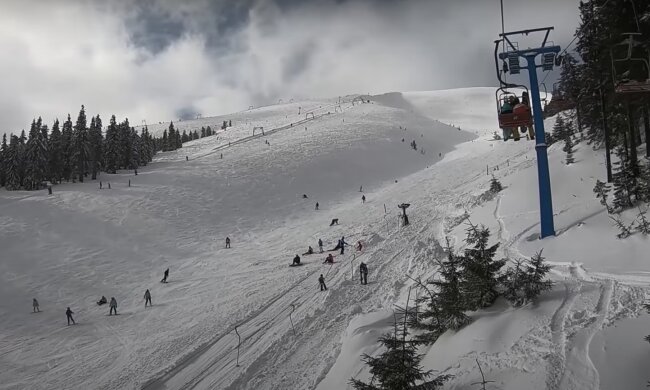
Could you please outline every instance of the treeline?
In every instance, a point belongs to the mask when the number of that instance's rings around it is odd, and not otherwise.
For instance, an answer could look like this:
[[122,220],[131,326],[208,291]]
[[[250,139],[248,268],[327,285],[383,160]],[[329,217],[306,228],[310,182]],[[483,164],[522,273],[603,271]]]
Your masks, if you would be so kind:
[[134,170],[149,163],[157,152],[177,150],[185,142],[215,134],[209,126],[189,133],[176,130],[172,121],[161,137],[151,136],[146,125],[138,132],[132,127],[127,119],[118,123],[115,115],[112,116],[104,134],[102,120],[99,115],[90,118],[89,125],[83,104],[74,124],[69,113],[66,120],[61,124],[58,119],[53,122],[51,130],[40,118],[33,120],[27,136],[24,130],[18,135],[4,133],[0,147],[0,186],[10,190],[39,190],[48,182],[54,184],[65,182],[83,182],[88,176],[94,181],[100,172],[112,174],[121,169],[129,169]]
[[560,98],[570,101],[575,108],[574,123],[556,123],[560,135],[551,138],[565,142],[565,148],[571,151],[577,132],[596,148],[605,146],[607,152],[615,155],[613,164],[606,164],[608,182],[612,183],[617,212],[634,206],[637,202],[650,200],[648,188],[648,178],[650,171],[648,160],[641,157],[638,149],[645,141],[646,157],[650,157],[650,94],[637,94],[633,96],[616,93],[616,86],[646,81],[648,77],[648,70],[642,61],[613,61],[627,56],[628,32],[641,33],[634,36],[634,45],[631,52],[633,57],[648,60],[650,44],[650,2],[622,0],[584,0],[579,5],[581,22],[576,34],[576,46],[577,56],[566,55],[562,66],[559,86]]

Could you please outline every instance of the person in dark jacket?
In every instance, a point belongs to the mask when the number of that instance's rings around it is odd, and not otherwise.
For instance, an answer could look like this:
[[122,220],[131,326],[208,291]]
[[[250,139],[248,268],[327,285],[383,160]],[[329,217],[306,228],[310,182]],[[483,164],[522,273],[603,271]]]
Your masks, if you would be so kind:
[[368,270],[367,265],[363,262],[362,261],[359,267],[360,275],[360,280],[361,284],[367,284],[367,280]]
[[229,237],[226,237],[225,243],[226,241],[225,248],[231,248],[231,241]]
[[345,238],[343,236],[340,241],[340,254],[343,255],[344,253],[345,246],[348,245],[350,245],[345,242]]
[[69,307],[67,307],[66,314],[68,324],[69,326],[71,321],[73,325],[76,324],[72,316],[74,313]]
[[98,302],[97,300],[97,305],[101,305],[100,306],[107,303],[108,302],[105,296],[102,296]]
[[323,242],[319,237],[318,244],[320,253],[323,253]]
[[327,290],[327,288],[325,283],[325,279],[323,275],[324,274],[320,274],[319,281],[320,287],[320,291]]
[[362,203],[365,203],[366,199],[365,195],[362,195],[362,199],[361,197],[362,201]]
[[296,255],[293,260],[292,266],[293,265],[300,265],[300,262],[301,260],[299,255]]
[[33,312],[40,312],[39,304],[36,298],[33,298]]
[[117,314],[117,302],[115,298],[113,297],[112,296],[110,303],[109,315],[112,315],[113,311],[116,316]]
[[330,252],[326,258],[324,262],[324,264],[333,264],[334,262],[334,258],[332,254]]
[[303,253],[303,255],[310,255],[314,253],[313,248],[310,246],[309,245],[307,252]]
[[315,210],[319,210],[319,203],[317,202],[316,201]]
[[145,292],[144,296],[145,302],[145,308],[147,307],[147,303],[150,305],[148,306],[152,306],[151,295],[149,290],[148,288]]
[[160,281],[163,283],[167,283],[167,279],[169,274],[169,268],[164,271],[164,276],[162,280]]

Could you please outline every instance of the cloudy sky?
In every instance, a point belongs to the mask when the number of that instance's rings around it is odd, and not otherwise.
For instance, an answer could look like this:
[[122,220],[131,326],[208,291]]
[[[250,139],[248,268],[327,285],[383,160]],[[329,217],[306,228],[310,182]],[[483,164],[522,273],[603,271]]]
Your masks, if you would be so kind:
[[[15,132],[27,127],[34,116],[42,116],[48,124],[70,112],[75,118],[81,104],[85,104],[90,115],[100,114],[106,122],[112,112],[119,118],[128,117],[133,124],[226,113],[277,101],[303,97],[332,97],[352,93],[374,93],[496,85],[493,57],[493,43],[501,29],[499,0],[114,0],[1,0],[0,9],[0,132]],[[557,28],[550,38],[562,47],[569,42],[578,23],[577,0],[504,0],[506,31],[552,25]],[[533,45],[534,41],[522,42],[523,46]]]

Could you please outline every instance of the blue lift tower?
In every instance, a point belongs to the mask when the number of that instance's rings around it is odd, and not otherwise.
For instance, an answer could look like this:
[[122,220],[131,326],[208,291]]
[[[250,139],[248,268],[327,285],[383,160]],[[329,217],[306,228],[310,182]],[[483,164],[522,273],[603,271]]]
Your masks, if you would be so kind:
[[[538,84],[537,69],[541,68],[545,71],[551,71],[555,65],[561,65],[561,58],[557,57],[560,52],[560,47],[552,44],[548,45],[548,37],[553,28],[552,27],[500,33],[501,39],[496,41],[495,55],[503,62],[503,71],[512,74],[519,74],[522,69],[528,70],[534,119],[539,189],[541,238],[555,235],[553,216],[552,198],[547,149],[543,119],[543,115]],[[540,47],[534,48],[521,49],[510,38],[514,36],[535,34],[543,32],[544,38]],[[502,87],[506,88],[516,86],[502,81],[499,65],[497,61],[497,74]],[[520,67],[520,58],[525,59],[525,67]],[[502,52],[498,53],[500,43],[502,47]],[[538,65],[537,61],[538,57],[542,58]]]

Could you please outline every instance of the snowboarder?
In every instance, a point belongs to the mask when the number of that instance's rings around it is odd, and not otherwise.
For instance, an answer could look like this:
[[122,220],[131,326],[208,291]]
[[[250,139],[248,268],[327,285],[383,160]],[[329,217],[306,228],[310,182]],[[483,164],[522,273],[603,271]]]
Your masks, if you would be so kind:
[[356,249],[357,251],[361,251],[363,249],[363,245],[361,241],[358,241],[356,245]]
[[320,274],[319,281],[320,287],[320,291],[327,290],[327,288],[325,283],[325,279],[323,275],[324,274]]
[[332,254],[330,252],[326,258],[324,262],[324,264],[333,264],[334,262],[334,258]]
[[110,303],[109,315],[111,315],[114,311],[115,315],[117,315],[117,311],[116,310],[117,306],[117,302],[115,298],[113,297],[112,296]]
[[144,296],[145,302],[145,308],[147,307],[147,303],[150,305],[148,306],[152,306],[151,295],[149,290],[148,288],[145,292]]
[[303,199],[307,199],[309,197],[305,194],[303,194],[302,197]]
[[72,316],[74,313],[69,307],[67,307],[66,314],[68,324],[69,326],[71,321],[73,325],[76,324]]
[[362,199],[361,197],[362,201],[362,203],[365,203],[366,199],[365,195],[362,195]]
[[301,264],[300,263],[301,260],[299,255],[296,255],[293,260],[292,265],[292,266],[296,266]]
[[362,261],[359,267],[360,275],[360,280],[361,284],[367,284],[367,278],[368,270],[367,265],[363,262]]
[[229,237],[226,237],[225,244],[226,242],[225,247],[226,248],[231,248],[231,242]]
[[169,274],[169,268],[164,271],[164,276],[162,280],[160,281],[163,283],[167,283],[167,279]]
[[313,248],[310,246],[309,245],[307,252],[306,252],[302,255],[310,255],[314,253]]
[[338,225],[338,218],[333,218],[335,219],[332,219],[330,226],[337,225]]
[[97,300],[97,305],[101,305],[100,306],[107,303],[107,300],[105,296],[102,296],[98,302]]
[[33,312],[40,312],[39,304],[36,298],[33,298]]
[[322,239],[319,238],[318,243],[320,253],[323,253],[323,243]]
[[316,210],[318,211],[319,209],[319,204],[320,203],[316,202],[315,209]]

